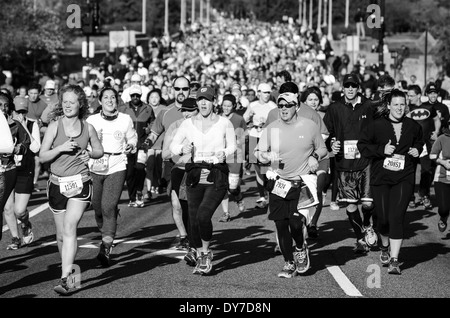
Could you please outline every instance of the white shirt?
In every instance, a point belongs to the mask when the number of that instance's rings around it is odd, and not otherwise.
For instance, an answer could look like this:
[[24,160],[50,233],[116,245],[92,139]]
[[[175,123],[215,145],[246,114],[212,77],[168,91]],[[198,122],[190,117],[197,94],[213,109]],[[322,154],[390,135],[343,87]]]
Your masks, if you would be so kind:
[[[91,172],[102,175],[108,175],[119,171],[126,170],[127,156],[123,153],[127,144],[130,144],[136,147],[137,141],[137,134],[134,128],[132,119],[129,115],[119,112],[118,117],[113,120],[105,120],[99,113],[88,117],[86,121],[92,125],[96,130],[103,147],[105,155],[111,154],[122,153],[119,155],[110,155],[109,160],[109,169],[101,172],[93,171]],[[89,163],[89,167],[91,167],[95,159],[90,159]]]

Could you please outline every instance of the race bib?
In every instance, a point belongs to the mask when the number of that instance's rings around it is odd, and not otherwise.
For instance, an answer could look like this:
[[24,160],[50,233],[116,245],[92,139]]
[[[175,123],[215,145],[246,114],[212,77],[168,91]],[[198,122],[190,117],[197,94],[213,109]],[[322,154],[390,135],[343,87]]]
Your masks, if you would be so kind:
[[272,194],[274,194],[284,199],[291,188],[292,187],[292,183],[290,181],[282,180],[284,179],[279,179],[277,180],[276,181],[274,187],[272,191]]
[[199,152],[195,155],[194,160],[194,162],[197,163],[205,162],[208,163],[216,164],[219,162],[217,157],[215,157],[213,152]]
[[405,156],[403,155],[399,155],[395,154],[391,157],[389,157],[384,160],[383,165],[384,168],[391,171],[400,171],[404,169],[405,165]]
[[23,157],[23,155],[14,155],[14,159],[16,167],[22,166],[21,165]]
[[4,165],[1,165],[0,163],[0,173],[2,173],[6,171],[6,167],[8,166]]
[[81,193],[83,189],[83,185],[81,173],[77,175],[66,177],[59,177],[58,180],[60,187],[60,193],[69,198],[73,197]]
[[92,161],[90,168],[91,171],[96,172],[104,172],[108,170],[109,168],[109,159],[110,155],[104,155],[102,158],[96,159]]
[[146,152],[142,149],[141,149],[138,151],[137,162],[145,165],[147,161],[148,156]]
[[446,170],[446,179],[450,181],[450,170]]
[[344,158],[347,159],[359,159],[361,156],[359,151],[357,147],[357,140],[345,140],[344,143]]

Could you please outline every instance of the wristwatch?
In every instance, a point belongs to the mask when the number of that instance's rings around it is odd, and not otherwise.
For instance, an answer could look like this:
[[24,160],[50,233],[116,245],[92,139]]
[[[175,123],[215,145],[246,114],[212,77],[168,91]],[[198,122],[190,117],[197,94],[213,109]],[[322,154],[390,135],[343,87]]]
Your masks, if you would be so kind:
[[313,152],[311,156],[317,160],[319,161],[319,155],[317,153]]

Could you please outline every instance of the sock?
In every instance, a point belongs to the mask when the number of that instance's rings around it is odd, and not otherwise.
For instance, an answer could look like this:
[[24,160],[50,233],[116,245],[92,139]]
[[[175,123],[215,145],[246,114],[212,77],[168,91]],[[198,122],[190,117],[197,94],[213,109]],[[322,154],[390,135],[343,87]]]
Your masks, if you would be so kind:
[[[374,208],[373,206],[369,208],[362,206],[363,220],[363,225],[366,227],[370,226],[371,224],[370,220],[372,216],[372,212],[373,212]],[[374,227],[376,223],[374,221]]]

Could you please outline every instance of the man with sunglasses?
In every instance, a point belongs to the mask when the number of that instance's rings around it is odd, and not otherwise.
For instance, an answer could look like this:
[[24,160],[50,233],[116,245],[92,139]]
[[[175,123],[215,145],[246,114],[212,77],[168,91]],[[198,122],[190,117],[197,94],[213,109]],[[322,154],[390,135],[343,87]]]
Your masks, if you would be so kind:
[[[277,236],[285,264],[278,277],[290,278],[298,274],[304,274],[310,267],[309,253],[304,234],[304,229],[310,221],[311,217],[308,209],[318,203],[317,195],[314,200],[314,195],[317,191],[314,185],[316,178],[314,174],[319,165],[319,161],[327,156],[328,152],[323,139],[318,125],[310,119],[299,116],[297,111],[299,104],[298,93],[285,92],[278,95],[277,103],[279,117],[264,129],[254,152],[259,161],[265,164],[271,164],[266,176],[269,180],[266,186],[269,191],[269,219],[275,222]],[[294,240],[296,247],[291,246]]]
[[[184,119],[183,114],[181,111],[183,104],[190,95],[190,80],[183,76],[178,76],[173,82],[172,88],[174,92],[175,100],[172,104],[168,105],[166,110],[160,111],[151,129],[150,135],[148,138],[150,146],[159,138],[165,139],[165,135],[171,124],[175,123],[177,120]],[[187,250],[189,247],[189,241],[187,237],[187,225],[183,220],[183,214],[178,196],[175,190],[171,189],[171,186],[167,185],[170,190],[169,195],[171,198],[172,210],[172,214],[174,221],[179,233],[179,241],[176,247],[179,249],[183,249]],[[161,178],[161,184],[168,183],[171,179],[171,172],[175,162],[169,159],[164,159],[163,166],[163,170]],[[164,142],[162,146],[164,147]]]
[[[346,212],[357,239],[356,246],[354,250],[355,254],[367,254],[372,246],[377,244],[378,238],[371,223],[374,208],[372,194],[370,188],[370,160],[361,156],[356,145],[362,129],[373,119],[374,109],[371,102],[359,93],[360,84],[356,74],[351,73],[344,76],[343,83],[343,90],[344,96],[330,105],[324,117],[324,121],[330,134],[329,139],[331,148],[335,156],[338,189],[340,202],[346,202]],[[363,218],[362,220],[358,207],[358,201],[361,201]],[[377,224],[374,219],[373,224]]]

